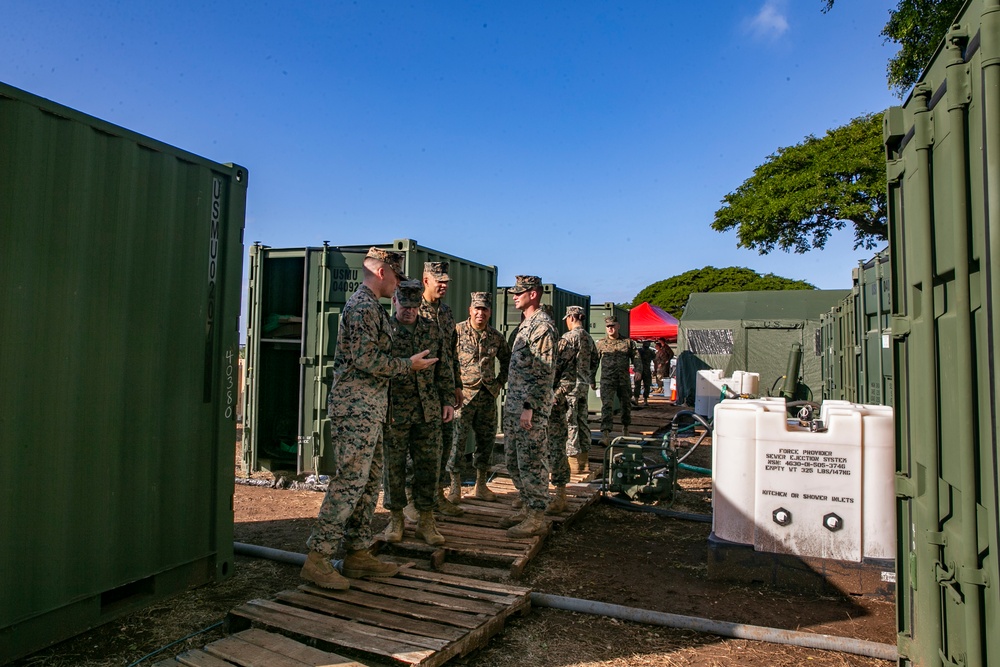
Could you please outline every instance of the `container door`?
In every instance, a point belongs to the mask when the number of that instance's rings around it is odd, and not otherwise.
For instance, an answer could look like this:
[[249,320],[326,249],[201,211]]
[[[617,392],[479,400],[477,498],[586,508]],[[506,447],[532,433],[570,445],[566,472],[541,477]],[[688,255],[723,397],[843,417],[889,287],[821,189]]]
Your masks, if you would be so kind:
[[262,269],[263,257],[262,245],[256,244],[249,249],[248,321],[244,365],[244,386],[243,425],[241,440],[241,448],[243,472],[248,477],[252,471],[258,470],[257,449],[255,442],[258,424],[258,385],[255,379],[260,347],[260,336],[256,333],[260,331],[262,315],[261,291],[259,277]]

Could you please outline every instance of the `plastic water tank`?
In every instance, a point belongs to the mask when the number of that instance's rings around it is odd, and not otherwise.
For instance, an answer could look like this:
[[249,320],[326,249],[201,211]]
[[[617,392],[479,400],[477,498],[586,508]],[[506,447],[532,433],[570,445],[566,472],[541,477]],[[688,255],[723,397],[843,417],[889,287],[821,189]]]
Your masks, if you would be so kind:
[[816,431],[787,419],[783,399],[765,399],[753,401],[724,401],[716,407],[713,458],[714,503],[713,525],[717,538],[752,545],[759,551],[818,557],[857,562],[865,558],[893,558],[895,551],[894,468],[892,413],[891,407],[857,405],[841,401],[827,401],[818,415],[826,430]]

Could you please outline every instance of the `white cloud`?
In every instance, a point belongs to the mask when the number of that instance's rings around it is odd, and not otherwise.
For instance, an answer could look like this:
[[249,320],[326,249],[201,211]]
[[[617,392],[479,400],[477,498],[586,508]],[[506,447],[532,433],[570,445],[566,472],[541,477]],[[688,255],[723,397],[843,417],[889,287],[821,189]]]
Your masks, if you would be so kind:
[[789,24],[784,12],[785,0],[766,0],[760,10],[747,24],[748,30],[756,37],[762,39],[776,39],[785,33],[789,29]]

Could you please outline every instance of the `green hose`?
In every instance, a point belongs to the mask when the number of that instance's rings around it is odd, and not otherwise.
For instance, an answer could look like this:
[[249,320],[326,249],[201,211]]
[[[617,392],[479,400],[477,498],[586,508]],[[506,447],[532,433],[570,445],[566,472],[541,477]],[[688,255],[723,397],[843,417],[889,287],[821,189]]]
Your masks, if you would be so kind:
[[712,472],[710,469],[696,466],[688,464],[682,462],[678,464],[678,468],[688,471],[708,476],[712,476]]

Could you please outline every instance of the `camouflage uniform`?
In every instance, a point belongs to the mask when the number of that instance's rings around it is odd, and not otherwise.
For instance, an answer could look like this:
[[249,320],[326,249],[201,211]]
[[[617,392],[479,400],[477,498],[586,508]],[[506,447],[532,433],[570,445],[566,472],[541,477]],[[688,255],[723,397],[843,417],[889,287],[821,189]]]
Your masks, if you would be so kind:
[[568,397],[576,393],[577,357],[574,341],[575,337],[567,339],[577,329],[566,333],[558,340],[556,348],[556,367],[554,377],[554,395],[552,408],[549,418],[549,432],[548,445],[549,449],[548,464],[551,484],[562,487],[570,481],[570,469],[566,453],[568,434]]
[[363,284],[348,300],[342,312],[334,360],[333,377],[327,405],[332,427],[331,447],[337,469],[331,476],[317,519],[307,543],[309,549],[332,558],[340,540],[348,552],[366,549],[372,541],[371,521],[381,484],[383,427],[387,411],[387,390],[390,379],[410,373],[411,363],[408,358],[392,358],[391,353],[391,332],[389,318],[374,292]]
[[601,380],[600,391],[602,403],[601,431],[611,431],[613,426],[614,396],[618,396],[622,408],[621,422],[623,426],[629,426],[631,422],[631,413],[629,368],[636,355],[636,347],[633,341],[627,338],[612,338],[608,336],[595,343],[599,354],[601,370]]
[[[507,391],[503,414],[503,431],[505,435],[505,454],[507,469],[526,506],[532,510],[545,511],[549,500],[546,469],[548,465],[548,422],[554,399],[556,329],[552,318],[540,309],[520,323],[511,351]],[[520,416],[525,408],[533,409],[532,428],[526,431],[520,425]]]
[[588,420],[588,401],[590,386],[596,383],[596,373],[599,362],[599,358],[596,346],[590,335],[583,326],[569,331],[560,338],[560,345],[565,344],[568,354],[572,354],[573,377],[565,379],[567,404],[566,423],[567,436],[564,454],[570,456],[588,452],[591,444],[591,435]]
[[674,352],[665,341],[655,350],[654,363],[657,383],[666,396],[666,385],[665,381],[670,375],[670,363],[674,356]]
[[[448,472],[458,471],[458,458],[464,454],[464,448],[470,428],[474,433],[476,445],[473,457],[473,464],[477,469],[488,470],[491,466],[497,430],[496,398],[507,380],[511,354],[507,343],[500,332],[488,324],[484,331],[477,331],[467,319],[457,325],[457,348],[456,355],[461,372],[464,403],[456,419],[455,436],[448,464]],[[499,360],[499,372],[495,369]]]
[[633,398],[637,400],[642,392],[644,399],[648,399],[650,392],[652,377],[651,365],[655,356],[655,352],[647,345],[638,348],[636,358],[634,362],[634,381]]
[[[454,400],[454,381],[451,369],[438,363],[429,368],[391,381],[389,392],[389,422],[384,445],[387,489],[385,505],[388,510],[401,510],[407,505],[406,488],[407,456],[411,457],[413,468],[412,492],[416,510],[433,510],[436,505],[439,481],[439,466],[442,444],[442,406]],[[430,357],[440,357],[444,342],[441,330],[436,323],[418,316],[415,324],[410,327],[392,319],[392,355],[400,357],[409,357],[423,350],[430,350]]]
[[[461,385],[461,376],[455,355],[456,343],[456,322],[451,308],[441,300],[431,303],[424,298],[421,303],[418,316],[437,323],[446,342],[442,349],[438,364],[451,371],[455,388]],[[439,463],[439,473],[442,480],[447,478],[447,463],[451,450],[450,448],[442,448],[442,453]],[[452,443],[454,436],[454,421],[442,425],[442,442]],[[454,404],[454,395],[449,399],[445,399],[450,404]]]

